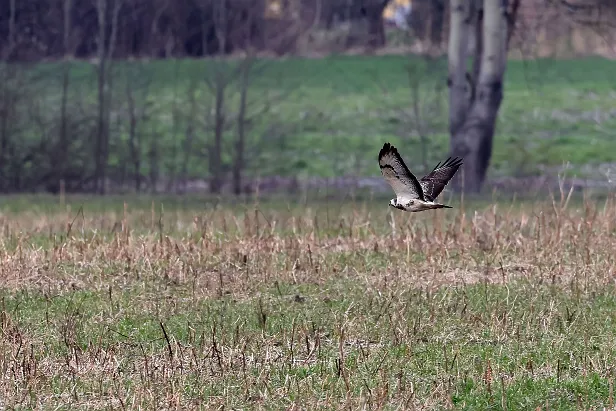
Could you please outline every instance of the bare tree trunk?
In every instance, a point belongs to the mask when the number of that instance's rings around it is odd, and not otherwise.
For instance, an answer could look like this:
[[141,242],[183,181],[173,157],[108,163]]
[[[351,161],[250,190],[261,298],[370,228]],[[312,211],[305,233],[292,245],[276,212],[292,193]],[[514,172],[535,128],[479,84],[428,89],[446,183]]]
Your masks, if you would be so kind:
[[[508,0],[483,0],[483,8],[480,0],[469,2],[462,0],[451,0],[451,25],[449,45],[450,126],[451,142],[451,155],[465,158],[464,167],[453,182],[454,188],[473,193],[479,192],[485,179],[491,156],[493,138],[497,116],[503,97],[503,81],[507,62],[508,34],[510,29]],[[466,67],[468,39],[473,28],[478,28],[474,58],[473,75],[469,74]]]
[[245,166],[245,158],[244,154],[245,148],[245,138],[246,114],[247,98],[250,82],[250,78],[249,78],[252,62],[251,58],[249,56],[245,61],[241,62],[240,87],[240,98],[237,122],[237,135],[235,147],[235,155],[233,167],[233,190],[236,195],[240,195],[242,192],[242,172]]
[[123,0],[114,0],[114,6],[112,14],[111,29],[109,44],[107,51],[107,66],[106,68],[107,72],[105,76],[107,84],[106,85],[106,89],[105,120],[106,128],[103,150],[103,179],[102,194],[104,194],[106,189],[106,182],[107,168],[109,156],[109,151],[111,136],[109,124],[111,120],[112,99],[113,87],[113,82],[112,67],[114,51],[116,45],[118,26],[119,13]]
[[435,45],[440,46],[442,42],[442,38],[444,22],[445,6],[445,0],[433,0],[431,3],[430,35],[430,36],[433,47]]
[[[351,20],[351,32],[347,38],[345,46],[350,47],[358,45],[367,46],[371,49],[382,47],[386,44],[386,39],[384,25],[382,15],[385,8],[391,0],[366,0],[356,3],[351,0],[349,0],[347,6],[347,20]],[[361,18],[351,19],[351,11],[359,8],[361,12]]]
[[[475,0],[470,2],[471,8],[471,23],[474,28],[474,32],[472,38],[474,42],[469,42],[470,44],[474,44],[473,55],[473,66],[472,73],[469,78],[471,86],[477,84],[481,70],[482,57],[484,49],[483,44],[483,0]],[[471,95],[471,105],[474,101],[475,97],[475,89],[471,87],[472,94]]]
[[448,57],[448,68],[449,74],[448,78],[449,94],[449,131],[452,136],[460,129],[465,120],[470,102],[471,93],[470,84],[467,79],[467,69],[468,47],[470,35],[472,18],[471,13],[472,9],[470,0],[452,0],[451,5],[451,16]]
[[16,0],[10,0],[9,9],[8,33],[6,44],[0,68],[0,72],[3,78],[3,83],[0,87],[3,95],[0,98],[1,107],[0,108],[0,192],[9,190],[9,185],[8,181],[9,175],[9,163],[12,159],[11,150],[10,148],[11,144],[9,132],[9,125],[12,109],[12,91],[7,89],[9,81],[8,65],[6,64],[15,47],[15,39],[16,31],[15,27],[16,19]]
[[431,46],[439,46],[442,41],[442,37],[445,3],[446,0],[414,0],[412,3],[412,11],[409,17],[411,28],[416,39],[429,44],[428,48]]
[[[218,64],[222,59],[216,58],[215,66],[214,81],[213,87],[215,92],[214,125],[214,142],[210,145],[209,154],[210,188],[210,192],[214,194],[220,193],[222,186],[222,139],[226,123],[225,108],[225,93],[228,82],[227,75],[223,66],[225,64]],[[220,0],[218,6],[214,8],[216,25],[216,34],[219,45],[219,54],[224,54],[227,44],[227,21],[228,17],[226,0]]]
[[140,139],[137,130],[138,116],[133,89],[133,80],[129,75],[126,82],[126,95],[128,107],[129,123],[129,137],[128,141],[130,157],[133,167],[133,175],[136,192],[140,192],[141,186],[141,166]]
[[151,84],[151,78],[144,69],[144,63],[140,61],[130,62],[126,70],[125,96],[127,104],[128,126],[128,142],[127,140],[128,151],[127,162],[131,169],[130,177],[136,191],[141,192],[143,183],[143,177],[142,173],[144,138],[143,125],[146,122],[149,115],[149,108],[148,97]]
[[95,162],[96,166],[95,173],[95,191],[101,194],[105,194],[106,182],[106,175],[109,152],[109,126],[110,110],[111,88],[111,67],[107,60],[112,58],[117,32],[117,23],[121,0],[115,0],[111,25],[111,33],[108,48],[106,44],[107,12],[108,0],[97,0],[97,8],[99,31],[98,46],[98,68],[97,72],[98,102],[97,138],[95,152]]
[[64,180],[66,176],[69,146],[68,125],[68,98],[70,82],[70,65],[69,58],[71,57],[70,34],[72,26],[71,17],[72,0],[63,0],[63,38],[64,58],[62,74],[62,90],[60,110],[59,145],[52,158],[52,164],[55,164],[54,169],[56,173],[57,181],[51,181],[52,185],[60,184],[60,180]]
[[106,27],[106,16],[107,0],[97,0],[97,7],[99,31],[98,38],[98,59],[97,82],[98,111],[97,124],[96,146],[94,154],[95,166],[95,192],[102,193],[104,189],[105,170],[104,169],[103,148],[106,131],[105,114],[105,92],[106,80],[105,76],[106,72],[106,54],[105,49],[106,37],[105,33]]
[[[196,85],[191,83],[187,91],[187,95],[189,106],[187,120],[188,123],[186,129],[183,144],[182,162],[180,170],[180,178],[179,176],[181,190],[182,192],[186,191],[189,164],[191,160],[196,127],[195,122],[198,110],[196,96]],[[174,127],[177,127],[179,114],[179,109],[175,106],[178,104],[174,101]]]
[[214,140],[209,152],[210,154],[209,158],[211,179],[210,184],[210,189],[211,193],[216,194],[220,193],[222,185],[222,176],[221,169],[222,163],[221,159],[222,149],[222,140],[226,122],[225,113],[225,94],[226,82],[224,78],[225,75],[221,72],[222,68],[217,68],[216,81],[214,125]]
[[384,25],[382,15],[384,9],[388,2],[389,1],[382,1],[381,3],[371,8],[367,16],[366,15],[368,26],[368,46],[371,48],[378,48],[386,45],[386,39]]

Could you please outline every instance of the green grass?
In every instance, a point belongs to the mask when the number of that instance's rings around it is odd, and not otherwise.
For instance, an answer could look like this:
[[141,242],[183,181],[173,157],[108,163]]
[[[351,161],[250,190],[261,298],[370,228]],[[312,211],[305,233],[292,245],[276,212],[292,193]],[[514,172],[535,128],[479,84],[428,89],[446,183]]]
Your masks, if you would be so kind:
[[270,409],[410,409],[581,409],[613,407],[613,364],[616,360],[616,288],[613,283],[616,209],[613,198],[570,202],[456,202],[454,210],[406,214],[388,209],[382,201],[282,203],[273,199],[209,207],[197,198],[142,197],[104,199],[70,195],[63,206],[52,196],[16,196],[7,198],[0,210],[0,399],[6,408],[74,409],[247,408]]
[[[427,62],[416,57],[392,56],[333,56],[320,59],[294,58],[258,61],[249,94],[251,119],[247,155],[247,175],[320,176],[327,177],[342,174],[376,176],[375,154],[385,140],[399,145],[403,155],[412,162],[422,164],[422,147],[426,144],[427,167],[441,160],[448,150],[447,117],[446,60]],[[534,175],[541,171],[540,166],[558,167],[570,162],[573,172],[580,173],[583,165],[613,162],[616,143],[610,132],[616,125],[613,110],[616,86],[610,74],[615,67],[613,61],[597,58],[580,60],[511,60],[506,71],[505,98],[498,120],[491,175]],[[148,175],[152,162],[150,154],[154,143],[159,151],[158,167],[163,175],[176,174],[184,162],[183,141],[190,119],[197,121],[193,147],[186,163],[190,177],[203,178],[208,176],[206,148],[211,138],[211,123],[207,114],[212,106],[212,96],[204,80],[211,77],[217,63],[204,60],[171,60],[147,62],[118,62],[114,69],[114,109],[110,165],[116,175],[129,162],[127,145],[126,84],[134,86],[138,108],[147,104],[145,117],[138,127],[142,137],[143,174]],[[76,122],[89,124],[78,111],[95,115],[96,101],[94,69],[88,63],[76,62],[71,65],[71,108]],[[57,63],[35,65],[32,86],[46,111],[44,124],[53,124],[59,108],[61,64]],[[231,123],[225,137],[223,166],[228,168],[232,158],[235,129]],[[237,84],[232,82],[227,91],[227,112],[230,119],[237,113]],[[420,116],[415,116],[411,108],[415,98],[410,84],[419,84]],[[24,138],[39,141],[41,129],[36,127]],[[189,94],[195,92],[196,108],[191,112]],[[418,130],[428,137],[427,143],[422,143]],[[76,131],[76,138],[83,138],[85,131]],[[223,63],[230,65],[224,72],[231,72],[235,63]],[[174,109],[180,114],[173,121]],[[30,117],[27,128],[34,127]],[[87,161],[76,157],[71,161]],[[602,180],[606,176],[592,174]]]
[[[611,365],[616,359],[614,336],[616,291],[611,287],[591,297],[518,282],[504,286],[475,285],[427,293],[421,290],[366,290],[364,285],[337,277],[317,286],[284,283],[255,290],[256,295],[238,300],[232,297],[195,299],[190,287],[155,283],[117,290],[83,291],[47,296],[35,292],[4,295],[4,316],[11,319],[7,332],[16,333],[30,341],[47,341],[38,359],[26,349],[21,356],[26,362],[18,373],[35,372],[24,368],[53,359],[67,363],[66,369],[58,370],[50,391],[72,396],[75,404],[118,396],[128,402],[143,385],[156,384],[160,398],[175,391],[184,407],[205,406],[243,407],[261,405],[275,408],[306,402],[318,408],[342,406],[348,397],[389,408],[396,404],[419,405],[422,401],[468,409],[528,409],[549,404],[550,408],[567,409],[608,405]],[[25,404],[33,404],[47,396],[50,389],[31,393]],[[169,370],[156,369],[156,362],[166,363]],[[52,395],[47,404],[59,403]],[[148,373],[147,357],[153,362]]]

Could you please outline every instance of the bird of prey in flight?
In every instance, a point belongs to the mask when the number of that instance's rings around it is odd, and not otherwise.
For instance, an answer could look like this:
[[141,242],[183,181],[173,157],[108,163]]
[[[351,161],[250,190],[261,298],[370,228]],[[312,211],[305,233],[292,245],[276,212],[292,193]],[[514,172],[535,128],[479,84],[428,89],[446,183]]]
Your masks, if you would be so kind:
[[386,142],[378,154],[378,160],[381,172],[384,177],[396,194],[396,198],[390,200],[389,205],[403,211],[416,212],[433,209],[453,207],[442,204],[436,203],[435,200],[463,163],[461,158],[449,158],[442,164],[438,163],[432,171],[418,180],[408,168],[395,147]]

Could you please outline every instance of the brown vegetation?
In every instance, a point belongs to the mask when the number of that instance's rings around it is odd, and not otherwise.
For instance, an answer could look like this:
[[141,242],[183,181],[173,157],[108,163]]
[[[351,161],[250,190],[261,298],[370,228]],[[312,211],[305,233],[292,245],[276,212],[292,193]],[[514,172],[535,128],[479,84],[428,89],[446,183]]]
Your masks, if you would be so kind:
[[[544,276],[557,268],[563,273],[586,271],[585,264],[601,264],[605,279],[616,273],[611,251],[615,245],[612,233],[616,223],[616,203],[610,198],[602,202],[587,199],[582,207],[570,206],[572,191],[544,204],[512,203],[508,206],[501,204],[467,210],[462,203],[449,213],[429,212],[420,217],[365,205],[347,212],[335,205],[337,212],[324,205],[284,210],[262,208],[256,203],[243,211],[218,209],[199,213],[179,210],[161,211],[152,202],[152,210],[131,210],[127,203],[123,212],[88,213],[68,207],[66,212],[41,213],[33,211],[0,214],[2,271],[1,284],[3,288],[68,291],[74,286],[97,289],[117,281],[140,282],[143,276],[163,276],[178,284],[194,287],[194,292],[203,297],[229,292],[242,294],[272,281],[324,281],[334,273],[368,269],[360,261],[350,261],[342,267],[330,258],[347,253],[375,253],[390,259],[385,268],[402,285],[416,284],[440,286],[451,282],[485,279],[498,280],[506,273],[498,270],[501,263],[529,267],[534,275]],[[92,267],[97,273],[74,277],[65,269],[69,266]],[[483,275],[477,263],[475,252],[491,259]],[[117,265],[119,277],[107,277],[104,268]],[[241,265],[248,262],[253,275],[241,276]],[[413,255],[425,255],[423,261],[415,261]],[[37,246],[42,240],[48,247]]]
[[[616,10],[613,3],[605,0],[575,0],[571,1],[551,0],[521,0],[519,4],[515,27],[511,34],[510,57],[528,59],[548,57],[558,58],[579,57],[592,55],[615,58],[616,50],[613,45],[616,38],[616,27],[613,23]],[[443,12],[436,8],[437,2],[419,0],[414,8],[421,16],[416,14],[413,18],[418,20],[414,26],[414,33],[418,41],[410,47],[415,52],[426,52],[443,54],[446,50],[450,23],[447,17],[441,22],[440,12],[449,17],[450,2],[445,1]],[[426,22],[443,27],[441,31]],[[473,48],[474,41],[470,41],[470,47]]]
[[[414,405],[449,404],[451,392],[447,385],[430,391],[413,377],[414,368],[408,368],[410,384],[395,383],[388,392],[384,384],[396,371],[399,358],[385,351],[390,344],[420,344],[416,331],[435,325],[428,316],[413,324],[402,312],[403,293],[413,289],[430,294],[461,284],[527,282],[581,290],[612,284],[616,271],[614,225],[616,213],[614,198],[604,202],[586,201],[581,208],[574,208],[565,194],[551,204],[519,206],[493,205],[473,211],[461,205],[449,213],[425,213],[422,219],[361,206],[336,212],[320,207],[282,211],[253,206],[239,212],[217,210],[201,213],[153,210],[94,213],[71,210],[43,214],[26,211],[0,216],[0,275],[2,288],[23,299],[22,306],[0,309],[0,368],[2,375],[0,394],[4,405],[115,407],[127,409],[262,404],[287,403],[289,392],[305,406],[380,404]],[[328,334],[302,316],[303,310],[344,299],[346,295],[359,305],[365,299],[389,297],[368,311],[348,311],[340,321],[339,335]],[[325,396],[316,395],[298,373],[337,359],[341,363]],[[216,301],[233,307],[246,303],[255,310],[235,319],[238,328],[231,327],[216,309],[207,315],[209,327],[199,323],[199,308]],[[370,364],[379,370],[374,391],[363,390],[362,370]],[[277,332],[273,332],[280,304],[298,312]],[[364,327],[382,309],[391,324],[374,333]],[[41,294],[40,312],[28,307]],[[166,322],[190,312],[186,322]],[[157,337],[139,337],[147,329]],[[120,324],[140,317],[139,323]],[[256,333],[249,332],[254,317]],[[69,305],[56,306],[59,299]],[[337,371],[327,368],[326,376]],[[357,359],[346,363],[345,356]]]

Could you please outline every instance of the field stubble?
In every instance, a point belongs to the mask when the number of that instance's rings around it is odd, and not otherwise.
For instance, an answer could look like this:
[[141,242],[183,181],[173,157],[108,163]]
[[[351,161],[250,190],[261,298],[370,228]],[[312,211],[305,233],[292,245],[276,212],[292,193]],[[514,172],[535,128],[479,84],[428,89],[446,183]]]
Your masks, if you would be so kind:
[[616,274],[616,200],[586,201],[575,207],[564,197],[552,202],[525,204],[494,204],[479,208],[457,203],[452,211],[406,214],[367,204],[268,207],[257,204],[229,209],[193,210],[129,207],[92,213],[83,209],[41,212],[25,210],[0,214],[0,281],[3,289],[0,305],[0,396],[3,405],[13,407],[159,409],[256,407],[298,409],[396,409],[445,407],[489,409],[569,408],[613,406],[613,365],[616,358],[614,279]]

